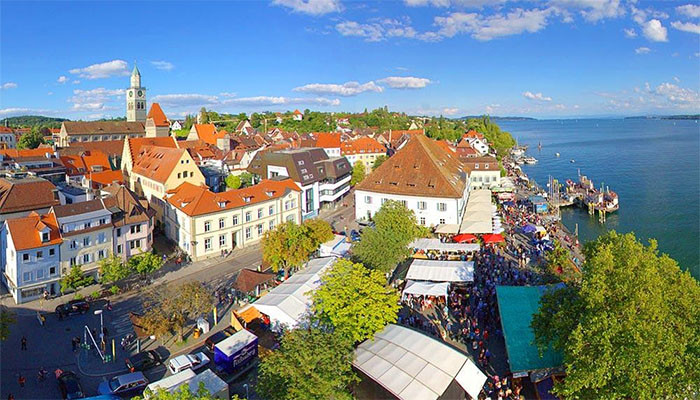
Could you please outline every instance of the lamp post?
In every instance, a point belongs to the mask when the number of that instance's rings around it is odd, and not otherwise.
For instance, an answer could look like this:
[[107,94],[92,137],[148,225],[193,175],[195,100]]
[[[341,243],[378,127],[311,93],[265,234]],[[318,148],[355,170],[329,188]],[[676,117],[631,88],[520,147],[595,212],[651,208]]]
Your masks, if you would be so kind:
[[102,335],[104,334],[103,321],[103,314],[102,316],[103,310],[99,309],[101,310],[95,310],[94,313],[96,315],[100,315],[100,327],[101,325],[100,334]]
[[248,388],[248,384],[244,384],[243,387],[245,388],[246,394],[246,399],[250,398],[249,397]]

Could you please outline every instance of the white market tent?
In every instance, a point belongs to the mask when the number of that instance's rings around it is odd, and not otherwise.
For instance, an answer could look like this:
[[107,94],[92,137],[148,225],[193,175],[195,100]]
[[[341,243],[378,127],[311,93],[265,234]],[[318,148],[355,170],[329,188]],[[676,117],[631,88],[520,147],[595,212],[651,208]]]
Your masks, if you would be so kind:
[[349,250],[351,246],[351,244],[347,242],[347,238],[345,236],[335,234],[334,238],[320,245],[319,249],[319,253],[320,257],[337,256],[344,257]]
[[490,203],[486,203],[485,202],[481,203],[470,203],[468,204],[465,212],[469,213],[472,212],[487,212],[491,213],[492,212],[492,208]]
[[421,295],[430,296],[446,297],[448,292],[449,282],[432,282],[416,281],[408,280],[404,289],[402,297],[408,294],[419,296]]
[[475,190],[470,193],[462,220],[459,229],[459,233],[466,233],[477,234],[490,233],[493,231],[492,220],[493,205],[491,203],[491,191],[483,189]]
[[439,224],[435,229],[435,233],[442,234],[454,234],[458,233],[459,227],[459,225],[455,224]]
[[320,276],[326,269],[335,263],[337,257],[325,257],[311,260],[307,262],[306,267],[298,272],[255,302],[253,306],[261,312],[270,318],[271,324],[274,328],[285,326],[290,328],[296,325],[307,311],[311,302],[309,294],[320,286]]
[[471,243],[444,243],[435,238],[421,238],[413,241],[409,246],[409,247],[425,251],[431,250],[447,252],[474,252],[480,250],[480,245]]
[[486,222],[482,221],[465,221],[462,225],[460,229],[460,233],[482,234],[487,233],[492,233],[493,229],[491,221]]
[[474,279],[474,261],[453,261],[414,259],[409,267],[406,277],[407,280],[443,282],[472,282]]
[[375,335],[374,340],[368,340],[360,344],[355,351],[353,366],[400,399],[407,400],[434,400],[443,395],[454,380],[468,393],[471,398],[476,399],[487,378],[466,355],[424,334],[399,325],[389,324],[385,329]]

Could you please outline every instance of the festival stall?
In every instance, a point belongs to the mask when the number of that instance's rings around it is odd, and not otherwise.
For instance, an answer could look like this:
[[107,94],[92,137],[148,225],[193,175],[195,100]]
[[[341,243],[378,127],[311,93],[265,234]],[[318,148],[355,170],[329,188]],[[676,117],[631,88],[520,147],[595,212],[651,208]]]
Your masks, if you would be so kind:
[[471,243],[478,239],[475,235],[471,234],[459,234],[457,235],[456,235],[452,238],[455,243]]
[[467,243],[450,243],[442,242],[438,239],[434,238],[419,238],[410,243],[409,247],[413,248],[419,251],[434,251],[455,253],[460,252],[469,253],[479,251],[480,247],[479,244]]
[[487,235],[482,235],[482,240],[483,240],[485,244],[491,244],[500,243],[504,242],[504,239],[502,235],[498,234],[485,234]]
[[449,282],[436,282],[418,281],[408,280],[404,289],[402,292],[402,298],[406,298],[407,295],[424,296],[447,297],[449,286]]
[[470,261],[453,261],[431,260],[414,259],[409,267],[406,277],[406,280],[440,282],[473,282],[474,278],[474,262]]

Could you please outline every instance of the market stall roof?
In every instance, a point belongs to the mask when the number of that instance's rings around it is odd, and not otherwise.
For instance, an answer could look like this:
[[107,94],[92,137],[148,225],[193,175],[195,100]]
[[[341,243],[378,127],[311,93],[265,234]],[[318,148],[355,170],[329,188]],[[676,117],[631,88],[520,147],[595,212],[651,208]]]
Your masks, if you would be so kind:
[[465,211],[467,213],[472,213],[485,211],[488,212],[492,212],[492,210],[491,203],[481,202],[479,203],[469,203]]
[[482,240],[486,243],[500,243],[504,241],[504,239],[502,235],[498,234],[484,234],[486,235],[482,235]]
[[456,224],[439,224],[435,229],[435,233],[442,234],[454,234],[458,232],[459,228],[460,227]]
[[356,349],[353,364],[356,368],[400,399],[413,400],[431,400],[438,399],[455,379],[474,400],[477,396],[487,378],[465,354],[424,334],[399,325],[389,324],[372,339],[361,343]]
[[403,295],[410,294],[414,295],[437,296],[447,296],[449,284],[448,282],[429,282],[408,280],[405,287],[403,291]]
[[298,272],[255,302],[253,306],[270,318],[273,327],[282,326],[292,327],[298,324],[304,313],[306,313],[311,302],[310,293],[320,286],[320,276],[327,268],[334,264],[337,259],[336,257],[325,257],[311,260],[307,262],[306,267]]
[[433,250],[447,252],[471,252],[478,251],[480,248],[479,244],[463,243],[442,243],[439,239],[431,238],[421,238],[413,241],[409,246],[409,247],[424,251]]
[[464,221],[460,229],[460,233],[467,233],[478,234],[491,233],[493,230],[492,222],[490,221]]
[[334,238],[320,245],[319,249],[319,253],[321,257],[330,256],[344,256],[349,250],[352,244],[347,242],[347,236],[335,234]]
[[260,272],[244,268],[239,273],[234,284],[234,288],[242,292],[248,293],[256,289],[254,288],[261,284],[269,282],[275,279],[276,275],[275,274],[267,273]]
[[501,317],[501,322],[505,339],[507,353],[511,372],[523,372],[558,367],[562,365],[562,355],[549,347],[540,358],[538,348],[533,343],[535,334],[530,326],[532,315],[538,311],[540,298],[544,292],[553,286],[543,286],[496,286],[498,306]]
[[467,243],[475,241],[477,238],[475,235],[471,234],[458,234],[452,238],[455,243],[463,243],[467,242]]
[[474,280],[474,262],[470,261],[451,261],[435,260],[413,259],[406,276],[407,280],[442,282],[470,282]]

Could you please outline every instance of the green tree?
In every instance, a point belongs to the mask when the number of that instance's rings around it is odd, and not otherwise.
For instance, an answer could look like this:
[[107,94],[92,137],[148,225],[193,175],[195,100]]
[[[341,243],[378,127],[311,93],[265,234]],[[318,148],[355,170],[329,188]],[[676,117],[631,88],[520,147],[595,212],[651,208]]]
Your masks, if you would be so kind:
[[555,385],[555,392],[566,398],[645,399],[674,398],[691,398],[697,395],[700,375],[700,285],[687,272],[682,272],[677,263],[665,254],[659,255],[656,240],[645,246],[636,240],[634,234],[618,234],[613,231],[584,246],[585,261],[581,282],[569,284],[566,288],[547,293],[542,297],[539,312],[533,316],[532,324],[536,342],[541,349],[549,345],[563,353],[567,378]]
[[332,332],[316,327],[305,329],[295,329],[283,335],[280,349],[262,358],[259,368],[257,391],[261,398],[272,400],[300,399],[339,400],[352,399],[348,386],[358,380],[352,371],[353,347],[350,341]]
[[562,246],[558,240],[555,240],[553,250],[547,252],[545,256],[548,273],[557,276],[563,281],[568,282],[578,279],[580,276],[579,272],[574,266],[571,260],[570,252]]
[[352,175],[350,183],[353,186],[361,182],[365,177],[365,167],[363,162],[359,161],[357,161],[353,166],[352,171]]
[[16,315],[5,306],[0,305],[0,341],[7,340],[10,334],[10,326],[16,322]]
[[134,271],[130,267],[128,263],[123,262],[121,258],[115,255],[111,255],[110,257],[102,259],[98,262],[100,275],[99,282],[103,284],[110,284],[129,277]]
[[240,180],[242,188],[243,187],[247,187],[252,186],[253,176],[253,175],[247,172],[243,172],[243,173],[239,175]]
[[339,260],[321,276],[321,286],[312,294],[314,315],[324,321],[329,322],[335,327],[335,331],[348,337],[354,342],[359,342],[371,338],[388,324],[396,321],[399,308],[399,295],[396,289],[386,286],[386,279],[380,271],[367,269],[364,265],[346,260]]
[[385,155],[379,155],[381,156],[377,156],[373,164],[372,168],[373,172],[375,170],[382,164],[386,161],[388,157]]
[[40,131],[41,130],[38,127],[32,128],[31,132],[22,135],[19,139],[17,145],[17,149],[34,149],[45,143],[43,136]]
[[402,261],[410,255],[409,244],[417,238],[426,236],[428,232],[425,227],[417,225],[414,213],[398,201],[386,201],[374,217],[375,227],[367,228],[362,232],[360,240],[353,248],[353,254],[357,260],[370,268],[379,270],[385,273],[390,272]]
[[[215,400],[215,398],[206,388],[204,382],[200,382],[196,392],[192,392],[187,384],[182,385],[178,388],[171,392],[163,388],[159,388],[155,393],[147,389],[144,393],[144,397],[134,397],[133,400],[142,400],[146,398],[154,400]],[[230,400],[239,400],[239,396],[235,395]]]
[[155,288],[146,294],[143,306],[146,311],[140,321],[145,330],[151,334],[161,336],[173,330],[177,331],[181,340],[183,336],[183,331],[187,324],[211,310],[213,305],[213,298],[202,282],[192,281],[179,286],[169,285],[162,285]]
[[202,107],[200,110],[199,114],[200,118],[200,122],[201,124],[205,124],[209,123],[209,116],[207,111],[205,107]]
[[147,252],[130,258],[128,264],[129,262],[129,268],[139,274],[144,278],[148,275],[155,272],[161,268],[164,263],[162,257],[159,256],[152,253]]
[[60,283],[61,287],[61,291],[65,293],[70,290],[77,290],[81,288],[89,285],[93,283],[94,279],[92,277],[85,274],[83,272],[80,265],[75,265],[70,268],[69,273],[61,278]]
[[236,189],[240,188],[241,184],[241,180],[239,176],[231,175],[230,175],[226,177],[225,182],[227,187],[231,189]]
[[263,252],[263,259],[271,265],[272,269],[276,272],[282,269],[286,274],[291,269],[295,269],[299,267],[308,260],[310,256],[318,247],[318,243],[311,237],[309,228],[302,225],[298,225],[290,221],[279,225],[273,230],[267,231],[264,235],[262,240]]
[[303,222],[303,226],[309,229],[309,234],[314,243],[314,247],[317,247],[321,244],[333,239],[334,235],[331,227],[329,223],[319,218],[313,218],[307,220]]

